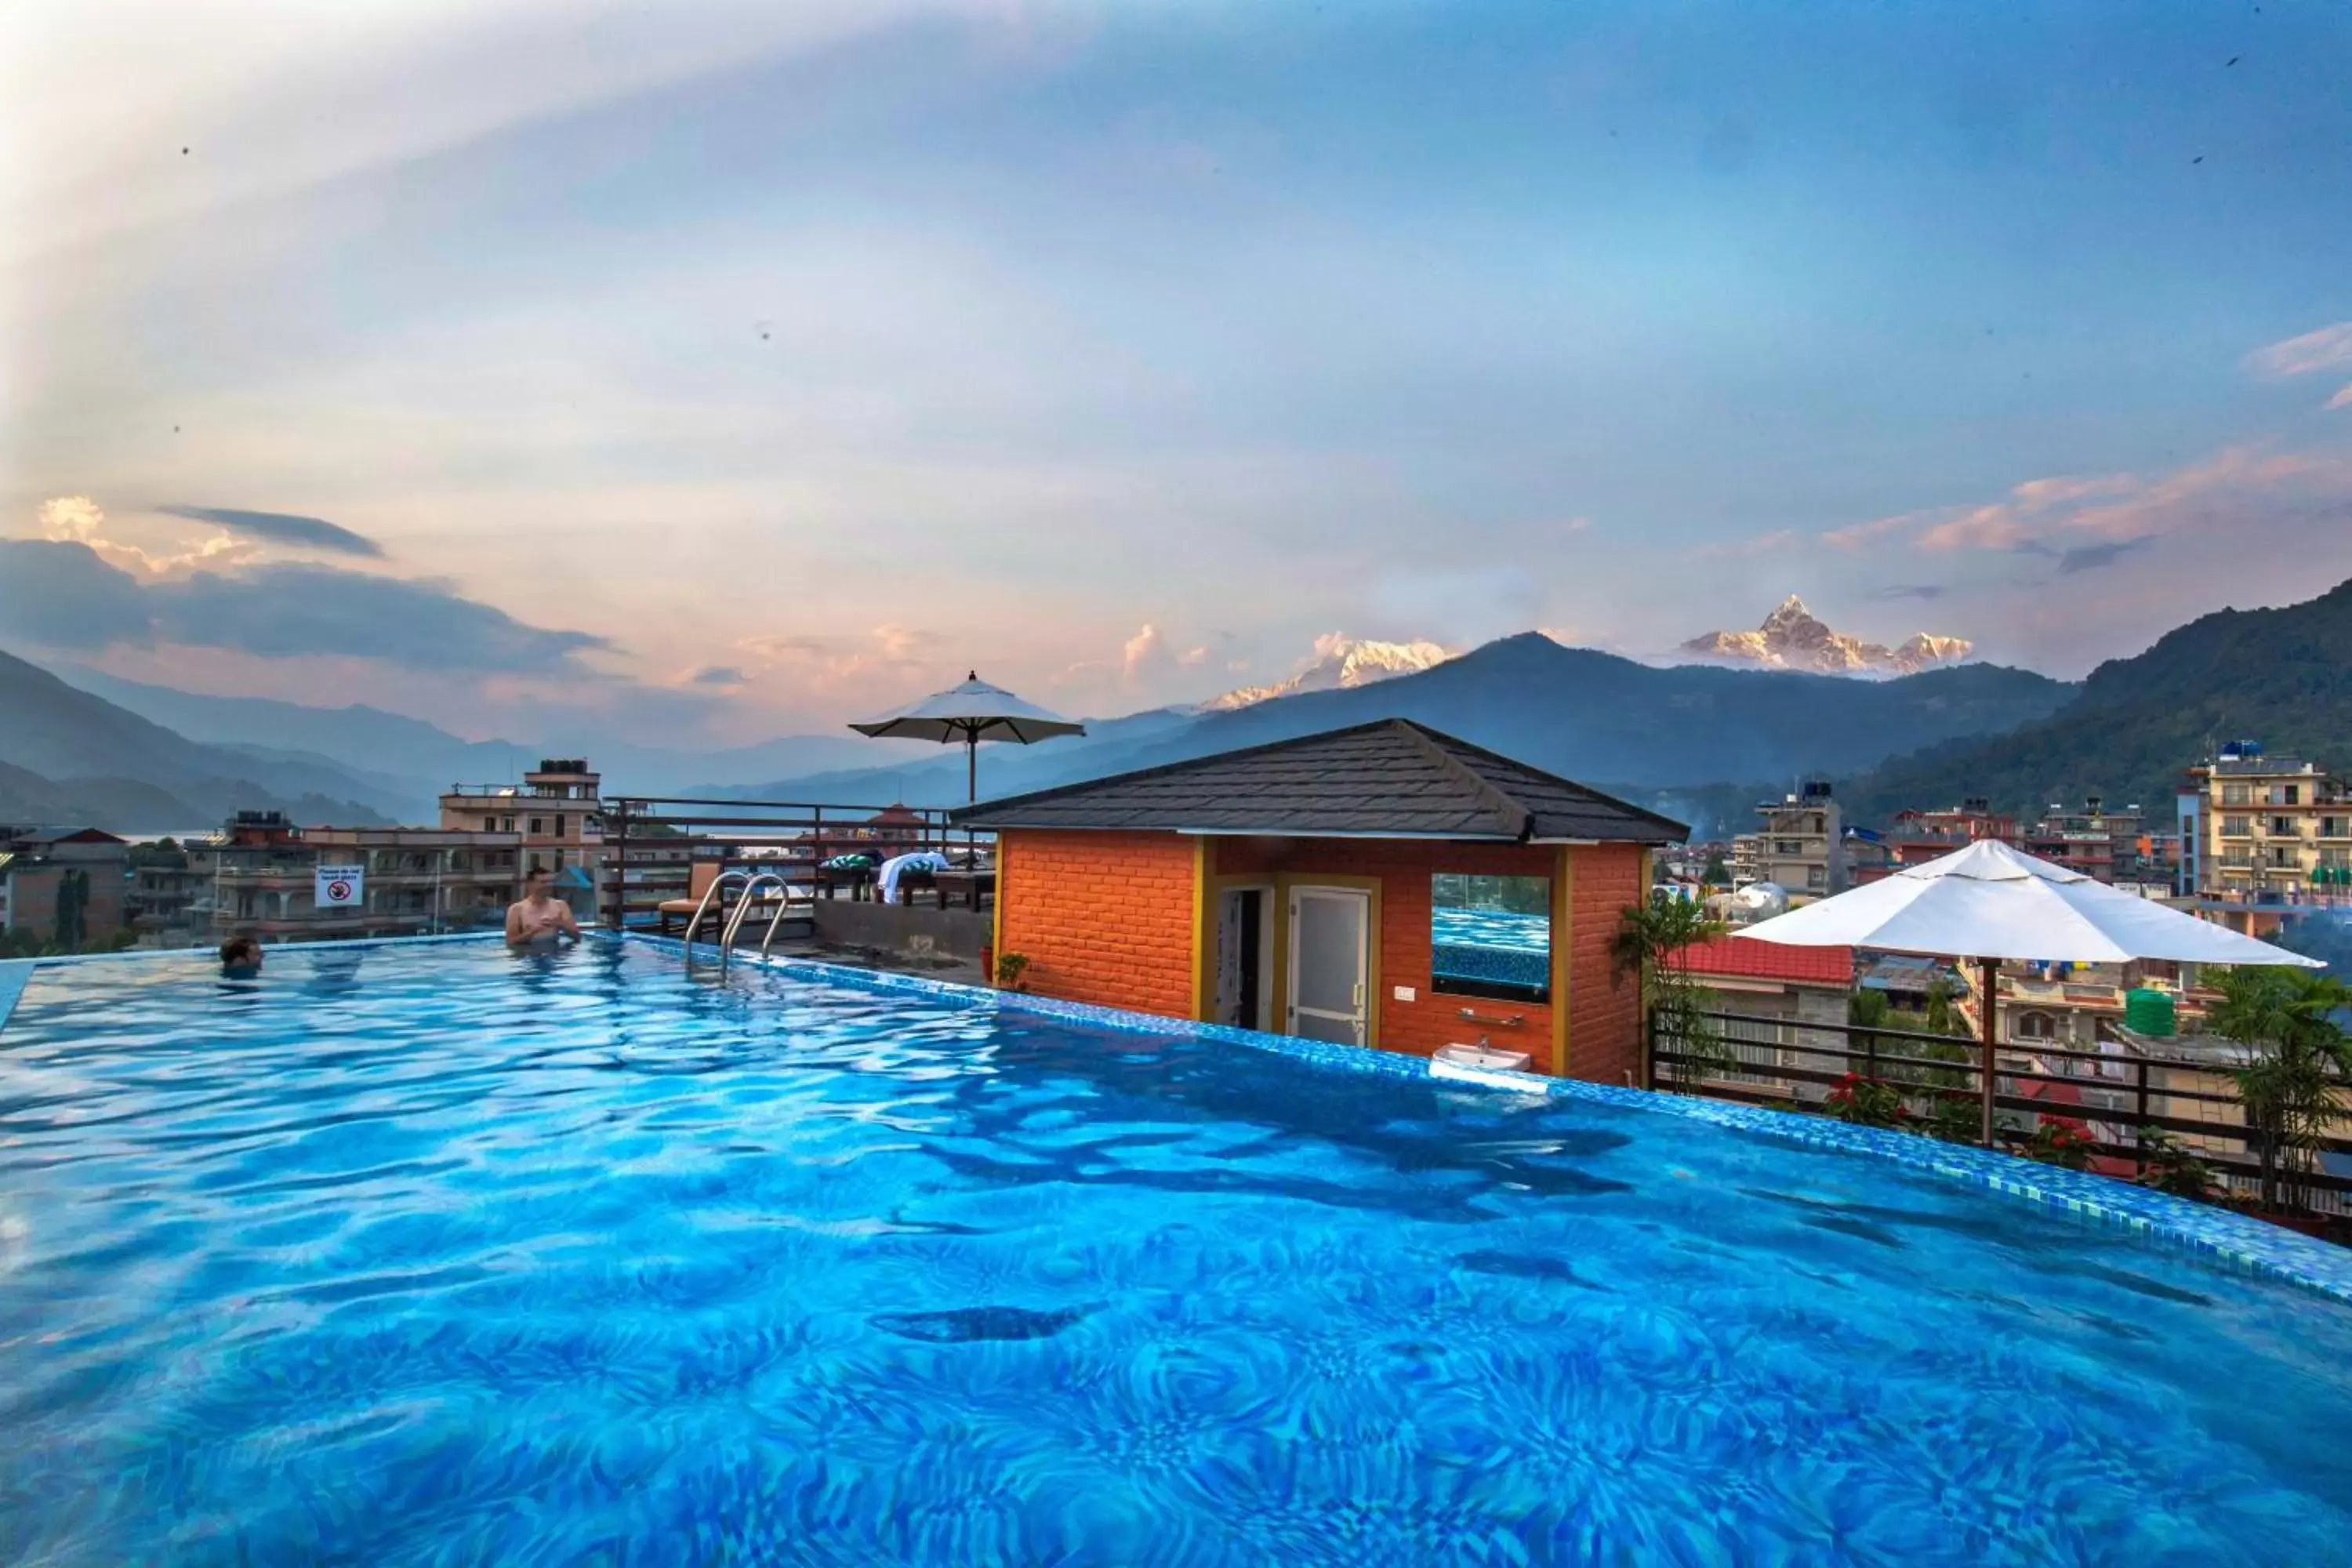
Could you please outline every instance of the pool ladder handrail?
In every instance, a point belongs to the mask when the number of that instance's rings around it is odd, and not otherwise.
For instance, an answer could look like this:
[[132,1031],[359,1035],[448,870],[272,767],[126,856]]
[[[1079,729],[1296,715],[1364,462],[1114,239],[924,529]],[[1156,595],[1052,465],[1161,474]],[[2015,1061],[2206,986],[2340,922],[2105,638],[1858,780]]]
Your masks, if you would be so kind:
[[731,882],[741,884],[741,897],[722,928],[720,961],[721,973],[726,971],[740,929],[751,911],[761,886],[772,881],[778,891],[777,906],[761,942],[761,956],[766,958],[787,914],[792,912],[791,882],[779,872],[765,870],[754,872],[732,868],[719,873],[706,891],[686,928],[682,943],[684,958],[690,963],[692,942],[709,909]]
[[752,873],[741,870],[725,869],[716,876],[698,904],[685,929],[682,941],[684,955],[690,964],[693,941],[713,901],[719,899],[730,882],[748,882]]
[[761,870],[750,876],[744,886],[740,900],[725,930],[720,958],[721,973],[725,973],[738,933],[753,910],[759,889],[766,883],[773,883],[777,890],[777,907],[764,937],[761,952],[764,958],[782,921],[791,906],[790,883],[780,872]]

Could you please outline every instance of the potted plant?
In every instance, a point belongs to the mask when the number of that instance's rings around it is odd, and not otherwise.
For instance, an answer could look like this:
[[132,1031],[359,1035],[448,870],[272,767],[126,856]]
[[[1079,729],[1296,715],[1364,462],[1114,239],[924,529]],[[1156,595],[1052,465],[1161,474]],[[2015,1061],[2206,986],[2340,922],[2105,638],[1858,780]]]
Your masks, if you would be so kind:
[[1023,953],[1009,952],[996,955],[994,980],[999,986],[1016,992],[1024,990],[1024,977],[1030,965],[1030,960]]
[[2096,1151],[2096,1142],[2084,1122],[2069,1117],[2041,1117],[2031,1134],[2014,1140],[2016,1152],[2029,1159],[2077,1171],[2087,1170]]
[[2306,1207],[2302,1174],[2309,1169],[2328,1130],[2347,1114],[2341,1096],[2352,1088],[2352,1043],[2334,1018],[2352,1004],[2352,986],[2306,971],[2268,966],[2239,966],[2221,977],[2221,1001],[2208,1014],[2208,1028],[2248,1048],[2247,1060],[2231,1073],[2258,1163],[2259,1190],[2252,1212],[2269,1221],[2315,1233],[2325,1224]]
[[1901,1089],[1885,1080],[1849,1072],[1836,1081],[1823,1105],[1826,1115],[1849,1124],[1885,1128],[1899,1128],[1908,1117]]
[[1691,979],[1687,971],[1671,960],[1684,949],[1720,935],[1727,928],[1707,918],[1701,904],[1662,894],[1644,905],[1625,905],[1610,940],[1612,986],[1621,986],[1628,977],[1638,977],[1642,1005],[1653,1047],[1666,1044],[1679,1055],[1675,1083],[1737,1070],[1738,1060],[1710,1016],[1714,994]]
[[2179,1196],[2210,1202],[2214,1194],[2215,1182],[2210,1165],[2166,1130],[2153,1126],[2140,1128],[2139,1137],[2145,1168],[2137,1184]]

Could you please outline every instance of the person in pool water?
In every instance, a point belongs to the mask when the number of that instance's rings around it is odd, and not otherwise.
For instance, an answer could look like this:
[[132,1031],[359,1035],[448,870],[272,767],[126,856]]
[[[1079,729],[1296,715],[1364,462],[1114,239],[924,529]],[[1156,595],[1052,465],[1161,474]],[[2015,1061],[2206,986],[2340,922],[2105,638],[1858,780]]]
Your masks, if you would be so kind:
[[219,951],[222,978],[229,980],[254,980],[259,977],[263,963],[263,950],[259,942],[251,936],[238,935],[225,942]]
[[551,894],[551,873],[535,866],[527,875],[524,898],[509,908],[505,933],[508,943],[518,946],[555,940],[565,935],[577,942],[581,933],[570,907]]

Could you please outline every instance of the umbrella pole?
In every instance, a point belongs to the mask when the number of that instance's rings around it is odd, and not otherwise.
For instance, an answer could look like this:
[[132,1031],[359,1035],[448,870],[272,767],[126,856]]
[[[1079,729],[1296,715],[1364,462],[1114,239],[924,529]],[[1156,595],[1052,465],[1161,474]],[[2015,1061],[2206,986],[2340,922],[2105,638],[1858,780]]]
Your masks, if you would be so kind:
[[1994,1145],[1996,1082],[1995,1061],[1997,1021],[1997,960],[1979,959],[1981,1066],[1981,1142],[1988,1149]]

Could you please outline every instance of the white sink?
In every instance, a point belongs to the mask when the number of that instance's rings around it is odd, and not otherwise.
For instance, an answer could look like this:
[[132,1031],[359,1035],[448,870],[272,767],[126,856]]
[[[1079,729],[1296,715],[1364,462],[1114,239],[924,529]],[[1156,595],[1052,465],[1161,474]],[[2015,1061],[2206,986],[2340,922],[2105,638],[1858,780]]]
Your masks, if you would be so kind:
[[1528,1053],[1465,1044],[1449,1044],[1440,1047],[1434,1054],[1433,1060],[1454,1067],[1486,1071],[1526,1071],[1531,1059]]

